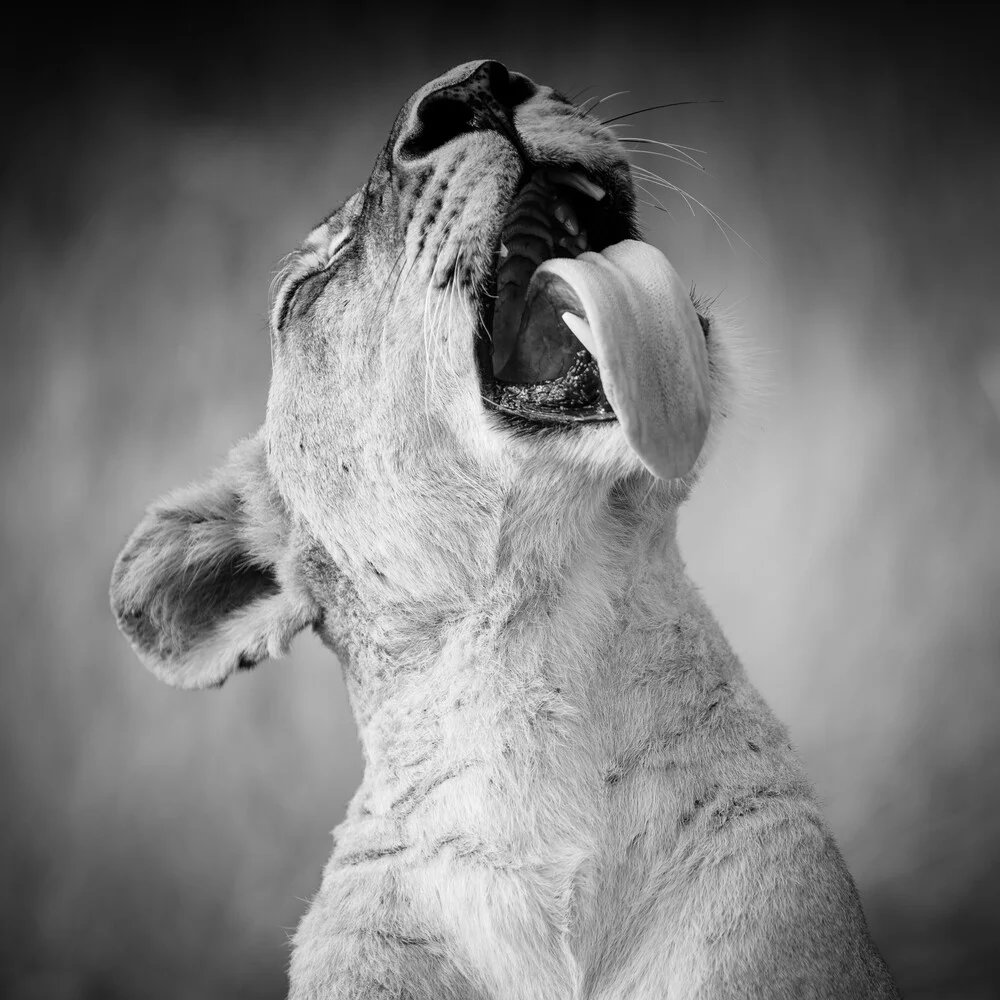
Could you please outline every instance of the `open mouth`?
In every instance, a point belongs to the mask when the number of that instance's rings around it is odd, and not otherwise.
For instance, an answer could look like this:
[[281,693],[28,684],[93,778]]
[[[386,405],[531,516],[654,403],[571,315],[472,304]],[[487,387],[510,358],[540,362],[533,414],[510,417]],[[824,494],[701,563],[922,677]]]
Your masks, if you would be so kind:
[[604,186],[578,170],[539,166],[529,174],[509,206],[497,246],[493,285],[481,303],[481,333],[476,346],[484,400],[496,410],[532,423],[561,425],[612,420],[616,418],[602,385],[597,362],[562,318],[565,312],[576,313],[580,307],[565,284],[546,280],[543,273],[531,282],[540,264],[555,257],[574,258],[587,251],[598,252],[635,235],[631,209],[622,208]]

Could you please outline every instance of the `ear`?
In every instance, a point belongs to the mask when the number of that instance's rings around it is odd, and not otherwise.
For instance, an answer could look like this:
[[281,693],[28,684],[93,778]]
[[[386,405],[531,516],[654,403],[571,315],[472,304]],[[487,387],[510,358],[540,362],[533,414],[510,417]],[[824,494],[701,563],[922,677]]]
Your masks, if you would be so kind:
[[164,681],[182,688],[199,688],[221,684],[234,671],[283,654],[293,636],[320,618],[319,608],[296,576],[288,515],[267,470],[262,433],[237,444],[224,464],[207,481],[179,490],[151,506],[115,562],[111,584],[111,605],[118,624],[145,665]]

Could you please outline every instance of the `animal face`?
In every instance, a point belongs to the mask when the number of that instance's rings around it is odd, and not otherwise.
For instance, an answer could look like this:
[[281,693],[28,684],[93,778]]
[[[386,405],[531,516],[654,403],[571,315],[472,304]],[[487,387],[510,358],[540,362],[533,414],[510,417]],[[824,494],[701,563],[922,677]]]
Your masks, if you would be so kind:
[[[272,468],[283,493],[330,545],[344,547],[344,536],[382,533],[383,518],[402,517],[414,532],[431,539],[444,507],[466,507],[469,526],[479,517],[476,505],[531,479],[551,490],[550,478],[614,478],[641,470],[642,458],[621,428],[622,408],[667,407],[680,400],[663,437],[683,439],[678,475],[690,471],[709,423],[704,334],[686,292],[680,291],[682,350],[660,344],[632,359],[594,358],[600,348],[586,350],[562,315],[586,319],[586,273],[580,290],[558,265],[613,270],[599,253],[637,235],[634,192],[624,150],[609,130],[555,92],[493,62],[465,64],[416,91],[400,112],[367,183],[312,233],[280,282],[273,313],[274,372],[266,430]],[[602,376],[629,383],[628,362],[659,367],[662,385],[644,387],[648,398],[633,399],[626,383],[611,406]],[[605,338],[619,343],[635,336],[635,330],[611,329]],[[607,294],[628,297],[635,291],[626,280]],[[356,537],[346,548],[371,548],[375,539]],[[657,304],[665,314],[678,305],[662,293]],[[654,434],[663,423],[639,413],[632,421],[651,423]],[[406,559],[402,552],[379,551],[382,561]]]
[[[634,187],[624,149],[606,127],[556,92],[491,61],[463,64],[417,91],[401,110],[366,184],[311,233],[278,278],[272,318],[273,376],[265,424],[210,481],[151,508],[116,565],[111,598],[123,629],[152,669],[176,684],[216,683],[235,667],[281,651],[294,631],[329,614],[333,577],[348,579],[367,607],[421,604],[445,609],[480,599],[504,570],[539,573],[593,526],[614,485],[632,481],[677,503],[684,494],[709,428],[717,361],[713,333],[662,254],[637,240]],[[211,648],[214,666],[191,665],[193,650]]]

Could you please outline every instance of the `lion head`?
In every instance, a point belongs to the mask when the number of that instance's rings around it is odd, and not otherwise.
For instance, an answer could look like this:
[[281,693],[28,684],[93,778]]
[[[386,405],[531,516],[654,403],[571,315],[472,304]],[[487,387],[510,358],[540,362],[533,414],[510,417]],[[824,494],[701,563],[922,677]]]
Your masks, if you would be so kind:
[[438,624],[550,586],[575,553],[669,517],[693,480],[721,393],[718,337],[662,254],[638,239],[633,181],[625,150],[604,125],[562,95],[492,61],[464,63],[418,90],[402,108],[365,184],[312,231],[277,278],[271,326],[273,374],[265,421],[258,432],[238,445],[213,477],[152,504],[115,563],[111,594],[116,619],[144,662],[162,678],[186,688],[217,685],[236,670],[280,654],[298,631],[312,624],[338,650],[350,654],[370,640],[391,645],[392,624],[405,622],[409,648]]

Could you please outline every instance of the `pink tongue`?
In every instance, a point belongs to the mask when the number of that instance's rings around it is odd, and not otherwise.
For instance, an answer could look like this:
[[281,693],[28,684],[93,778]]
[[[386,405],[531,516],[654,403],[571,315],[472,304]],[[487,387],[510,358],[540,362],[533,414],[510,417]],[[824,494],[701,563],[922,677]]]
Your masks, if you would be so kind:
[[703,330],[690,297],[681,280],[663,254],[648,244],[628,239],[598,253],[586,252],[574,259],[554,258],[540,264],[532,283],[544,273],[567,283],[583,309],[562,313],[564,321],[597,361],[604,389],[632,448],[649,471],[663,479],[679,478],[692,470],[704,442],[710,420],[710,386]]

